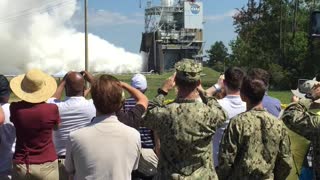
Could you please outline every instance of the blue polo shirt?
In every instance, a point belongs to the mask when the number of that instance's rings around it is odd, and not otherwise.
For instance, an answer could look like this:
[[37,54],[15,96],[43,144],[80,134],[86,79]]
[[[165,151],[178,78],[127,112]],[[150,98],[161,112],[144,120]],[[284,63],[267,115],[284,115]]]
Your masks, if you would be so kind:
[[278,99],[271,97],[266,94],[265,94],[262,101],[263,106],[269,113],[278,118],[281,111],[281,103]]

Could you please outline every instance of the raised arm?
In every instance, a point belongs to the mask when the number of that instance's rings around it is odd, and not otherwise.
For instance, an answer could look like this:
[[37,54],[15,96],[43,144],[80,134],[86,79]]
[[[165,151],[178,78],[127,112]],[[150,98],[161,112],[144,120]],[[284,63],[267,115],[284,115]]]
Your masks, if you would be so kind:
[[65,76],[60,83],[55,93],[52,97],[57,99],[61,100],[62,96],[65,86],[65,77],[67,76]]
[[165,98],[164,98],[168,93],[171,90],[175,87],[175,79],[176,73],[174,73],[174,74],[164,81],[162,87],[158,89],[158,95],[150,102],[147,113],[143,120],[143,125],[155,131],[160,127],[161,121],[163,119],[165,119],[165,114],[163,108],[162,108],[165,104],[164,102]]
[[320,130],[320,116],[309,111],[308,112],[308,107],[312,104],[312,100],[302,100],[304,101],[300,101],[297,103],[293,103],[291,104],[285,109],[283,114],[281,118],[287,127],[297,133],[301,135],[310,140],[314,136],[315,132],[319,132]]
[[91,84],[94,83],[95,79],[93,75],[87,71],[81,71],[80,73],[84,78],[85,80]]
[[[81,71],[80,73],[89,84],[91,85],[93,84],[95,80],[94,76],[87,71]],[[87,87],[84,92],[84,97],[87,97],[91,91],[91,88],[89,87]]]
[[123,123],[131,127],[133,127],[137,129],[140,127],[140,122],[142,118],[143,115],[147,109],[148,105],[148,100],[146,96],[139,90],[135,88],[134,88],[128,84],[123,82],[120,82],[122,88],[129,92],[134,99],[136,100],[136,104],[134,107],[127,111],[121,110],[116,113],[119,120]]
[[221,88],[225,87],[224,86],[223,82],[224,80],[224,75],[220,75],[218,80],[216,84],[215,84],[211,87],[206,90],[205,89],[206,96],[210,97],[215,95],[217,93],[221,91]]
[[156,97],[152,99],[152,100],[149,105],[148,109],[152,109],[159,106],[163,106],[164,105],[165,97],[169,92],[170,91],[175,87],[175,79],[176,73],[174,73],[174,74],[165,80],[162,85],[161,88],[158,88],[158,93]]
[[320,116],[311,112],[309,109],[319,108],[320,92],[320,82],[318,82],[312,87],[310,95],[313,99],[305,99],[301,100],[297,103],[293,103],[291,104],[285,109],[283,114],[281,118],[288,128],[301,135],[310,140],[315,134],[315,132],[317,136],[320,129]]
[[136,101],[136,104],[138,104],[142,105],[146,110],[148,106],[148,98],[139,90],[135,88],[124,82],[121,82],[121,84],[122,88],[126,90]]

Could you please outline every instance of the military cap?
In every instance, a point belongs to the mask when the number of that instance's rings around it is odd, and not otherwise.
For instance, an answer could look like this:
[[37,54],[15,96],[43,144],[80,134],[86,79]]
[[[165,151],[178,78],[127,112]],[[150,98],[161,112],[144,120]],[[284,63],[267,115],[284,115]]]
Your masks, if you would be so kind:
[[191,59],[182,59],[182,60],[178,62],[175,64],[176,74],[176,78],[187,81],[188,82],[194,82],[200,80],[200,74],[202,71],[202,64],[200,63],[198,63]]

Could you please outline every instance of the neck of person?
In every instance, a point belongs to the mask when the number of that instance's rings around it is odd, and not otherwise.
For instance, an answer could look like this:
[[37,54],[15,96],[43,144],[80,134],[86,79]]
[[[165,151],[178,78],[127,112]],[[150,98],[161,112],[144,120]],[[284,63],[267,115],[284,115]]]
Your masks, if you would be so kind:
[[116,114],[115,113],[111,113],[107,114],[100,112],[97,110],[96,113],[96,117],[94,117],[91,121],[91,123],[100,123],[112,116]]
[[178,92],[177,97],[183,99],[195,100],[195,99],[199,98],[199,94],[197,90],[198,89],[195,89],[191,91],[183,90],[178,90]]
[[97,110],[96,111],[96,117],[103,116],[108,116],[115,115],[114,111],[113,113],[107,113],[109,114],[102,113]]
[[247,110],[248,111],[254,109],[261,110],[265,109],[263,107],[262,101],[260,101],[260,102],[255,104],[250,102],[246,102]]
[[97,110],[96,111],[96,117],[97,117],[101,116],[106,115],[102,113]]
[[69,97],[83,97],[84,95],[84,93],[82,92],[75,92],[71,93],[66,93],[66,96]]
[[7,104],[9,101],[9,96],[7,97],[0,97],[0,103],[3,104]]
[[226,88],[226,94],[232,96],[240,96],[240,90],[232,90],[228,88]]

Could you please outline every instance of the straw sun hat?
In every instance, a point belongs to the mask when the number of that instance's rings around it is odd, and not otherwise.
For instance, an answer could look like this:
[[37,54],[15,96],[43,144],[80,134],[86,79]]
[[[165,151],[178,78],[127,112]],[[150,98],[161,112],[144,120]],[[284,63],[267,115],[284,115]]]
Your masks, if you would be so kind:
[[14,78],[10,81],[10,86],[14,94],[20,98],[22,100],[32,103],[38,103],[43,102],[49,99],[55,92],[57,88],[57,85],[55,79],[49,75],[46,74],[40,70],[36,69],[35,69],[28,71],[26,74],[20,75]]

